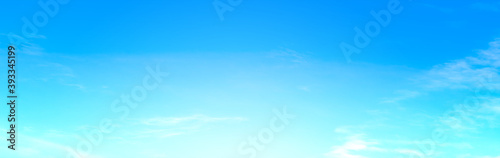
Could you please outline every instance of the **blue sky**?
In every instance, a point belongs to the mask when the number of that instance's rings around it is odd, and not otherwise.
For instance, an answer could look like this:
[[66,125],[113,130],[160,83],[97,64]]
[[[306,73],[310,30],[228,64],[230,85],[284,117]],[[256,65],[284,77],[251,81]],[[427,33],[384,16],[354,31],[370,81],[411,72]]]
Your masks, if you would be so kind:
[[[233,10],[224,12],[222,21],[212,1],[152,1],[144,2],[122,1],[117,2],[45,0],[39,1],[57,5],[58,10],[51,15],[35,0],[4,2],[4,13],[0,18],[6,23],[0,26],[0,44],[5,48],[13,43],[18,49],[18,142],[16,151],[8,151],[6,140],[0,154],[15,157],[57,157],[120,158],[124,157],[187,158],[207,157],[212,158],[327,158],[422,157],[498,158],[500,117],[499,81],[500,55],[500,24],[496,18],[500,11],[500,1],[432,1],[428,0],[320,1],[315,2],[242,0],[240,4],[231,6],[230,1],[220,0],[218,4],[225,4]],[[366,25],[376,20],[370,12],[387,11],[390,4],[397,4],[401,12],[392,15],[387,26],[381,27],[378,34],[370,38],[370,43],[347,61],[339,45],[343,42],[354,46],[357,35],[354,28],[365,30]],[[46,23],[38,22],[36,36],[27,36],[24,18],[33,23],[33,15],[47,15]],[[112,131],[106,133],[99,124],[111,120]],[[119,101],[130,96],[135,108]],[[142,89],[145,95],[133,99],[134,93]],[[7,130],[8,124],[4,120],[0,125],[3,131]],[[9,39],[23,39],[15,44]],[[159,81],[153,74],[162,74]],[[253,139],[260,145],[252,146]],[[8,111],[4,105],[0,111]],[[92,132],[91,139],[85,137]]]

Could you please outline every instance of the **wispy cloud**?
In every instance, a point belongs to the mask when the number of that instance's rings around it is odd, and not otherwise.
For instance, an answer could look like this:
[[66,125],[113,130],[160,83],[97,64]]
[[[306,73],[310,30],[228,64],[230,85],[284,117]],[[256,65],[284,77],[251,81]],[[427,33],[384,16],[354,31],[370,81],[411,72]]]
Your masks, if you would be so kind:
[[281,48],[280,50],[270,53],[270,57],[290,62],[299,64],[303,64],[307,63],[306,56],[304,53],[301,53],[291,49],[287,48]]
[[[29,40],[23,37],[16,34],[11,33],[7,34],[3,33],[0,33],[1,36],[5,36],[9,40],[9,44],[14,44],[10,42],[20,41],[19,44],[20,45],[15,45],[16,49],[18,50],[17,53],[39,56],[44,55],[43,50],[39,45],[35,44]],[[34,37],[33,38],[45,39],[46,37],[42,35],[39,35]]]
[[36,65],[36,69],[41,72],[47,72],[49,73],[44,73],[38,74],[41,76],[35,77],[45,82],[52,81],[54,81],[62,85],[70,87],[74,87],[79,90],[86,90],[86,87],[82,84],[76,82],[75,80],[77,80],[77,76],[73,69],[71,67],[58,63],[45,61],[40,64]]
[[408,99],[414,98],[421,95],[421,93],[416,91],[404,90],[399,90],[394,93],[398,96],[391,98],[386,98],[381,102],[384,103],[398,103],[400,101]]
[[482,11],[499,12],[500,10],[500,3],[496,2],[498,3],[490,3],[482,2],[478,2],[473,4],[470,6],[474,9],[480,10]]
[[87,88],[81,84],[64,84],[64,85],[78,88],[80,90],[84,90]]
[[[9,149],[5,148],[0,149],[0,152],[3,152],[2,156],[11,157],[27,158],[38,157],[65,157],[67,153],[72,153],[76,155],[75,148],[59,143],[38,137],[36,137],[20,133],[16,135],[23,141],[22,146],[18,145],[17,146],[16,152],[6,151]],[[72,135],[60,131],[54,130],[45,131],[44,135],[54,140],[68,139],[69,138],[73,139]],[[87,154],[83,157],[90,158],[101,158],[100,156]],[[2,131],[6,131],[4,128]]]
[[[500,101],[492,95],[496,93],[500,86],[499,78],[500,60],[500,38],[494,41],[489,43],[489,48],[485,50],[479,50],[477,55],[472,57],[468,57],[443,64],[437,65],[427,72],[424,80],[427,88],[452,89],[472,89],[474,93],[473,96],[474,102],[470,105],[459,104],[455,105],[442,116],[438,120],[439,127],[453,131],[458,136],[463,136],[469,133],[477,134],[480,129],[498,127],[497,121],[500,113]],[[480,95],[485,92],[485,96]],[[481,93],[478,92],[480,87]]]
[[226,122],[237,122],[246,121],[246,119],[241,117],[212,117],[204,115],[191,115],[193,116],[179,117],[159,117],[144,119],[131,119],[131,124],[134,124],[137,130],[133,130],[126,133],[127,137],[134,138],[146,138],[144,137],[153,138],[165,138],[187,134],[199,131],[205,129],[212,124]]
[[452,110],[451,110],[443,116],[439,118],[439,123],[440,128],[452,130],[457,136],[463,136],[467,134],[471,133],[475,136],[481,129],[492,128],[496,128],[500,127],[500,123],[497,122],[500,120],[500,99],[492,97],[483,97],[479,103],[478,101],[476,107],[468,108],[468,106],[461,104],[454,106]]
[[140,121],[141,123],[145,125],[160,126],[169,126],[184,123],[194,122],[201,123],[213,122],[226,121],[244,121],[247,119],[240,117],[211,117],[203,115],[191,115],[193,116],[181,117],[160,117],[145,119]]
[[[380,148],[376,146],[380,143],[374,140],[367,140],[367,139],[364,134],[354,134],[347,137],[345,142],[341,145],[335,146],[332,147],[332,151],[329,152],[325,154],[325,156],[335,158],[365,158],[366,156],[360,154],[356,154],[356,152],[366,151],[377,152],[388,152],[388,150],[386,149]],[[346,131],[336,131],[342,133]]]
[[[478,82],[486,79],[487,78],[497,79],[499,77],[498,72],[499,67],[500,69],[500,39],[498,39],[489,43],[490,48],[486,50],[480,50],[477,56],[473,57],[469,57],[462,59],[455,60],[453,61],[435,66],[422,77],[424,81],[425,87],[430,88],[442,88],[463,89],[478,86]],[[496,85],[495,87],[498,87],[498,83]]]

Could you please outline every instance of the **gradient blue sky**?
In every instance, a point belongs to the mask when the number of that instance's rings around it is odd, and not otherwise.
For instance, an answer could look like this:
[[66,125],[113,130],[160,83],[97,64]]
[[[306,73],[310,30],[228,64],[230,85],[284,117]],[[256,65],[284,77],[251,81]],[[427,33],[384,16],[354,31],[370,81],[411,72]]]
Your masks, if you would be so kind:
[[[212,1],[115,1],[111,2],[70,0],[67,4],[60,4],[58,13],[43,26],[38,28],[38,37],[25,37],[25,42],[17,46],[19,94],[18,119],[18,150],[13,152],[1,146],[0,154],[14,157],[65,157],[70,149],[76,149],[82,135],[98,126],[103,117],[114,119],[115,131],[104,135],[103,142],[82,157],[97,158],[149,157],[156,158],[247,158],[238,152],[239,145],[269,126],[269,121],[276,117],[273,110],[286,108],[288,112],[296,116],[284,130],[275,134],[273,141],[257,152],[257,158],[341,158],[406,157],[420,153],[432,158],[499,158],[500,138],[500,99],[498,99],[500,58],[500,1],[462,1],[400,0],[402,12],[393,16],[391,20],[361,53],[351,55],[352,62],[348,63],[339,47],[340,42],[352,43],[355,35],[354,27],[364,28],[367,23],[374,20],[369,11],[386,9],[390,0],[364,1],[283,1],[245,0],[232,11],[224,13],[224,21],[220,20]],[[3,15],[0,20],[4,22],[0,27],[0,44],[6,51],[12,37],[23,36],[23,17],[30,19],[37,11],[44,11],[35,0],[3,2]],[[122,114],[113,112],[111,103],[141,84],[144,77],[148,75],[147,67],[157,67],[169,74],[157,89],[149,91],[146,99],[123,120],[117,119]],[[436,141],[433,153],[426,153],[418,146],[425,145],[437,129],[446,131],[447,141]],[[466,111],[460,110],[465,100],[471,98],[479,100],[474,109]],[[445,114],[456,111],[465,113],[459,117]],[[3,120],[0,128],[5,131],[9,125]],[[1,110],[7,114],[7,106],[2,106]],[[474,93],[479,86],[481,93]]]

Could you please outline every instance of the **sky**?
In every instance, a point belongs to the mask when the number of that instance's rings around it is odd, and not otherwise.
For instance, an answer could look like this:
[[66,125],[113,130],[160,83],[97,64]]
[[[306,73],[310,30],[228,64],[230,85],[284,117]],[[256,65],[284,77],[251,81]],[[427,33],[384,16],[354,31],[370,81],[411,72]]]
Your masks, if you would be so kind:
[[[497,17],[500,13],[500,1],[442,1],[420,0],[330,1],[239,0],[181,1],[129,1],[26,0],[3,2],[0,30],[0,44],[6,53],[11,45],[16,48],[16,63],[18,103],[16,110],[16,151],[6,148],[11,143],[4,141],[0,150],[2,156],[21,158],[134,158],[138,157],[159,158],[448,158],[499,158],[500,137],[500,24]],[[9,122],[0,120],[1,138],[6,141]],[[9,108],[3,105],[0,109],[3,117],[7,117]]]

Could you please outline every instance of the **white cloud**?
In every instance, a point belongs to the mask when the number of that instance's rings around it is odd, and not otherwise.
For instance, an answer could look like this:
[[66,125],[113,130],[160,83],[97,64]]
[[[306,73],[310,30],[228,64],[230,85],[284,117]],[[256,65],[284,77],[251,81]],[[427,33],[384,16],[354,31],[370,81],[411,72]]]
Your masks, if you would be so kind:
[[174,125],[176,124],[192,122],[208,122],[229,121],[243,121],[247,120],[245,118],[237,117],[211,117],[203,115],[191,115],[193,116],[181,117],[159,117],[142,120],[140,122],[145,125],[164,126]]
[[[326,157],[339,158],[365,158],[365,156],[358,154],[355,152],[364,151],[382,152],[386,152],[389,150],[381,148],[375,146],[380,143],[373,140],[369,141],[365,139],[363,134],[355,134],[357,135],[353,135],[349,136],[344,144],[337,146],[333,146],[331,151],[325,154]],[[337,132],[341,132],[342,133],[346,131],[341,130],[337,130]]]
[[133,138],[165,138],[187,134],[200,131],[208,128],[206,127],[213,123],[228,122],[239,122],[247,120],[241,117],[213,117],[202,115],[191,115],[193,116],[179,117],[159,117],[144,119],[132,119],[130,123],[135,125],[137,130],[138,131],[134,130],[126,132],[126,137]]
[[[456,89],[469,88],[479,86],[480,83],[485,81],[494,79],[498,79],[499,75],[498,74],[500,66],[500,39],[498,39],[489,43],[490,48],[486,50],[480,50],[476,57],[469,57],[434,66],[433,68],[424,75],[425,86],[429,88],[449,88]],[[492,83],[491,87],[498,87],[499,83]]]
[[[431,70],[425,72],[425,76],[421,78],[426,88],[435,89],[461,90],[472,89],[472,99],[462,104],[457,104],[438,117],[430,117],[438,119],[424,122],[426,127],[436,125],[436,129],[444,130],[449,137],[455,136],[454,139],[448,139],[449,142],[437,142],[436,149],[433,154],[424,156],[417,143],[419,138],[403,138],[399,137],[382,139],[378,137],[371,137],[369,138],[364,135],[354,133],[368,133],[373,134],[372,128],[365,128],[368,126],[373,126],[373,122],[358,126],[346,126],[335,129],[336,134],[341,135],[346,135],[345,139],[336,145],[324,156],[338,158],[392,157],[413,155],[417,157],[448,157],[479,158],[499,158],[494,156],[483,156],[479,155],[463,154],[468,150],[485,150],[480,148],[482,144],[472,141],[466,140],[473,140],[490,142],[488,137],[482,137],[481,132],[488,128],[490,129],[500,127],[500,98],[495,97],[496,90],[500,90],[500,83],[496,79],[500,78],[499,72],[500,66],[500,39],[490,43],[488,49],[479,51],[475,57],[469,57],[434,66]],[[397,95],[391,98],[385,98],[382,103],[397,103],[403,100],[417,97],[425,93],[407,90],[400,90],[395,92]],[[464,105],[472,102],[477,101],[475,105]],[[427,138],[433,138],[430,132]],[[412,128],[411,125],[404,128]],[[458,139],[459,137],[459,141],[450,141]],[[446,152],[448,151],[458,151],[456,152]]]
[[[18,133],[17,135],[18,141],[22,141],[16,144],[16,152],[7,151],[11,149],[5,148],[1,148],[0,151],[2,154],[2,156],[11,157],[27,158],[38,157],[66,157],[70,153],[75,153],[75,148],[62,144],[31,136],[24,134]],[[53,139],[56,138],[58,139],[56,140],[67,139],[72,136],[61,134],[61,131],[49,130],[47,136]],[[100,158],[102,157],[92,154],[85,154],[87,158]],[[50,133],[57,133],[57,136],[54,136]],[[0,131],[6,131],[4,128]]]
[[382,101],[382,103],[398,103],[400,101],[408,99],[414,98],[421,95],[421,93],[416,91],[404,90],[399,90],[394,93],[398,96],[391,98],[387,98]]

